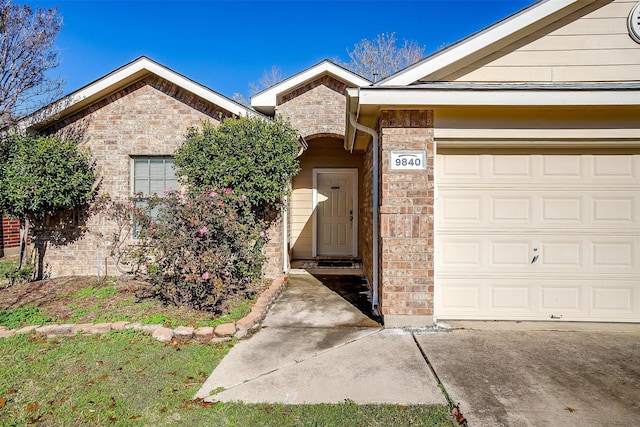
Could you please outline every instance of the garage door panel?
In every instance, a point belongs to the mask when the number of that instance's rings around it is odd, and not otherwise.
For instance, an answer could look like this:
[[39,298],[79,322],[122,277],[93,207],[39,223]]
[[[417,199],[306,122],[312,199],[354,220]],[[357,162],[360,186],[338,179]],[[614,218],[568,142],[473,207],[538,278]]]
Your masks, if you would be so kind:
[[488,229],[512,228],[529,230],[540,229],[590,230],[607,229],[617,230],[621,228],[640,230],[640,193],[635,190],[627,190],[613,189],[587,192],[583,189],[557,190],[545,190],[525,188],[518,190],[489,187],[485,188],[461,189],[438,184],[436,220],[441,228],[446,229],[451,226],[472,228],[477,231],[479,226]]
[[437,161],[436,180],[440,182],[477,183],[477,179],[481,177],[483,183],[516,183],[552,184],[557,183],[582,185],[587,184],[599,185],[604,181],[621,185],[640,185],[640,157],[636,155],[629,155],[553,154],[508,155],[476,154],[478,155],[439,155]]
[[541,311],[554,313],[559,312],[566,313],[570,312],[570,313],[578,314],[582,305],[581,301],[582,297],[581,286],[550,286],[540,285],[540,301]]
[[632,236],[609,240],[599,240],[593,241],[590,248],[591,262],[595,270],[604,270],[612,273],[619,272],[631,272],[640,274],[640,261],[639,257],[640,241],[640,235],[634,237]]
[[607,321],[618,322],[634,322],[638,320],[639,300],[636,281],[609,280],[603,283],[591,278],[581,280],[548,278],[539,280],[520,277],[497,279],[485,277],[470,277],[466,279],[440,279],[436,291],[436,308],[439,319],[519,320]]
[[612,277],[619,275],[635,275],[640,277],[640,234],[612,236],[607,234],[601,235],[592,235],[542,234],[534,233],[527,235],[497,234],[465,235],[445,233],[439,233],[436,244],[436,266],[439,277],[455,275],[459,273],[472,271],[479,274],[517,273],[543,275],[548,274],[578,276],[602,274]]
[[438,318],[494,319],[640,321],[640,155],[572,155],[556,154],[512,155],[495,154],[462,155],[449,154],[436,157],[436,266],[435,311]]
[[490,306],[490,310],[494,311],[514,311],[518,312],[527,311],[533,305],[530,299],[530,291],[528,286],[518,286],[511,285],[507,286],[493,286],[489,287],[490,297],[489,296]]

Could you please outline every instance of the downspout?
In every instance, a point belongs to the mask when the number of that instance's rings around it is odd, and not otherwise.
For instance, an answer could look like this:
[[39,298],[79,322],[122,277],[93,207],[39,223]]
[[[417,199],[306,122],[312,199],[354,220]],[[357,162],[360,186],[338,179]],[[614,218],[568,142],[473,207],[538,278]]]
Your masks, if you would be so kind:
[[373,161],[372,182],[373,180],[372,191],[372,200],[373,244],[373,294],[372,309],[375,315],[379,316],[379,249],[378,243],[379,239],[379,229],[378,227],[379,219],[379,138],[378,133],[373,129],[365,126],[357,122],[356,114],[352,112],[349,116],[350,123],[356,129],[371,135],[372,139]]
[[[283,220],[283,262],[282,271],[285,275],[289,273],[289,260],[288,243],[289,245],[288,236],[288,221],[289,201],[289,197],[285,196],[282,210]],[[289,193],[291,190],[291,184],[288,185]]]

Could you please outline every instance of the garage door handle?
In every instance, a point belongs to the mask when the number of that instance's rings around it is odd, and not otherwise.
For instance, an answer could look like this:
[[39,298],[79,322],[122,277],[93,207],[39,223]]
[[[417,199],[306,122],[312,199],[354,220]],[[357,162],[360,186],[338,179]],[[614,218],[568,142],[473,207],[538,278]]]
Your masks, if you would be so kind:
[[[539,254],[535,253],[531,262],[531,264],[535,263],[538,259],[539,258]],[[534,252],[537,252],[538,249],[536,248],[534,248]]]

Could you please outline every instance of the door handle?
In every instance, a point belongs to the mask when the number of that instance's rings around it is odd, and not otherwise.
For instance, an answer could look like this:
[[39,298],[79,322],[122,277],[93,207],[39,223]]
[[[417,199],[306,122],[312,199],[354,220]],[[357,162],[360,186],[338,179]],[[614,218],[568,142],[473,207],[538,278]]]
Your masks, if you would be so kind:
[[538,249],[536,248],[534,248],[534,253],[533,260],[532,258],[531,264],[535,263],[538,259],[539,258],[539,254],[537,253]]
[[353,214],[353,210],[350,210],[350,222],[352,226],[353,224],[353,220],[354,218]]

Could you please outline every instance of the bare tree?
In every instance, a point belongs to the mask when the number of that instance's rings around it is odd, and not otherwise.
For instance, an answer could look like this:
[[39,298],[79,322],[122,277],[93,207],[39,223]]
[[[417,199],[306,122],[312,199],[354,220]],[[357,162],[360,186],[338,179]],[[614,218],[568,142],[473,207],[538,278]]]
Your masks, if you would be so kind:
[[[249,83],[249,94],[251,96],[284,80],[285,76],[281,68],[273,64],[270,70],[263,70],[262,76],[257,83],[253,81]],[[247,106],[251,105],[249,101],[243,94],[237,92],[233,94],[233,99],[237,102],[243,105]]]
[[58,52],[53,45],[62,25],[62,18],[55,8],[51,9],[36,8],[35,13],[29,6],[13,4],[11,0],[0,0],[0,126],[10,124],[23,115],[61,95],[63,82],[60,78],[51,78],[46,73],[58,65]]
[[336,61],[342,66],[365,78],[369,79],[375,82],[392,74],[397,71],[415,63],[423,58],[426,47],[420,44],[416,41],[403,40],[402,44],[398,45],[398,41],[394,33],[383,33],[378,35],[372,40],[364,39],[354,45],[353,50],[347,52],[351,60],[350,62],[346,62]]

